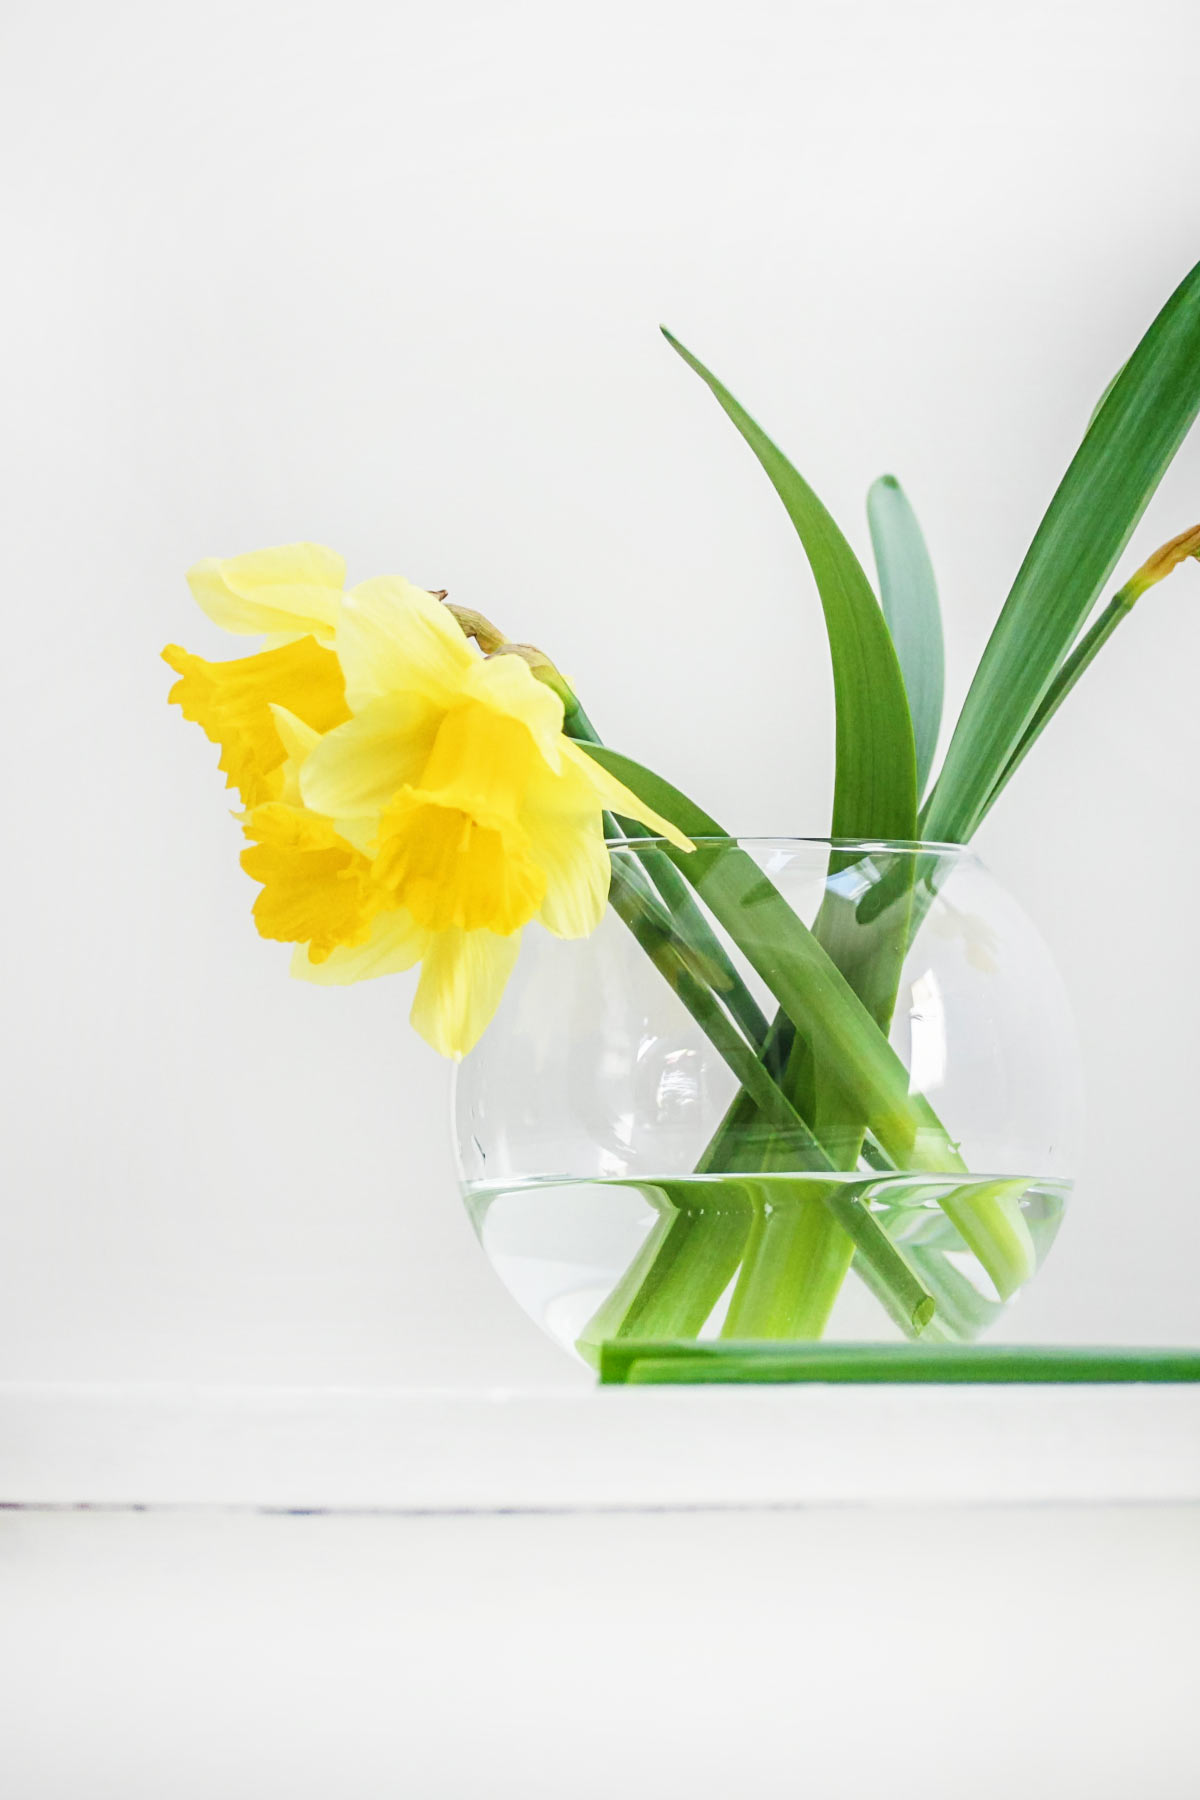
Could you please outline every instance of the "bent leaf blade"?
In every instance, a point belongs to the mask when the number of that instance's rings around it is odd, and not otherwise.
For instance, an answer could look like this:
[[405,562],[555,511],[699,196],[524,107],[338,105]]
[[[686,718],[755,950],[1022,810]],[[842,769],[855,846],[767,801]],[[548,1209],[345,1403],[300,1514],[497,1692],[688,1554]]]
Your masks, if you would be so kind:
[[944,642],[936,582],[926,543],[908,498],[894,475],[880,477],[868,492],[867,511],[884,615],[894,644],[910,708],[915,743],[917,793],[923,795],[929,779],[942,718],[944,679]]
[[832,836],[843,838],[910,839],[915,836],[917,791],[913,728],[899,663],[872,589],[853,551],[824,505],[780,450],[722,383],[664,327],[662,333],[687,365],[700,376],[757,457],[789,515],[811,565],[823,609],[832,660],[836,708],[836,765]]
[[981,659],[921,824],[926,837],[965,843],[979,822],[994,788],[1200,408],[1200,264],[1195,265],[1163,307],[1104,397],[1038,528]]

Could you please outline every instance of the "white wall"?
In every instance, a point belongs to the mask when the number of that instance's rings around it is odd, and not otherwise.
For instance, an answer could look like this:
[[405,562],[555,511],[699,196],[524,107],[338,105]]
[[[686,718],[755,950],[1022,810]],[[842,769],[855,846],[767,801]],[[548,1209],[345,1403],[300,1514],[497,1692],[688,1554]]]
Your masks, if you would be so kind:
[[[407,1029],[404,982],[329,993],[288,983],[285,952],[257,941],[213,751],[165,705],[167,639],[220,655],[228,646],[192,609],[182,572],[194,559],[310,535],[344,551],[353,577],[400,571],[479,606],[562,661],[611,740],[663,768],[743,831],[821,831],[831,780],[829,678],[815,598],[785,518],[735,436],[654,330],[667,319],[774,429],[864,550],[863,491],[881,469],[900,472],[925,520],[944,592],[956,702],[1024,547],[1102,388],[1199,249],[1196,11],[1189,0],[740,4],[266,4],[9,6],[0,75],[5,188],[4,395],[7,1022],[0,1246],[0,1374],[8,1378],[451,1383],[575,1377],[501,1294],[477,1252],[451,1183],[443,1068]],[[1024,1319],[1028,1335],[1194,1340],[1200,1228],[1189,1136],[1195,1109],[1197,668],[1200,572],[1189,568],[1144,603],[998,809],[979,846],[1040,922],[1059,956],[1084,1028],[1091,1104],[1090,1157],[1072,1219]],[[1126,567],[1200,515],[1200,439],[1190,441],[1137,536]]]

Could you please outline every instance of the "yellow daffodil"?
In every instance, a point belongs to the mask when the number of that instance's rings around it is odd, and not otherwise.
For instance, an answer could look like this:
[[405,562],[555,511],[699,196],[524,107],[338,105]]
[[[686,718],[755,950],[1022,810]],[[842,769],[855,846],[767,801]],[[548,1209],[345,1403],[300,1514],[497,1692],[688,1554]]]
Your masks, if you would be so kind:
[[562,937],[582,937],[596,928],[606,907],[611,864],[601,821],[606,807],[642,821],[687,849],[687,841],[563,735],[564,701],[518,654],[479,655],[440,600],[400,578],[378,578],[329,599],[343,565],[332,553],[305,545],[199,566],[190,579],[204,610],[232,629],[268,631],[275,646],[238,663],[210,664],[174,648],[164,654],[182,677],[171,695],[223,750],[221,764],[246,801],[244,867],[263,887],[253,912],[261,935],[297,944],[292,972],[315,983],[345,983],[422,965],[412,1016],[415,1027],[442,1053],[458,1058],[473,1046],[494,1012],[516,958],[521,930],[535,920]]
[[341,669],[331,648],[344,580],[344,561],[321,546],[300,543],[224,560],[211,559],[197,564],[187,575],[195,599],[216,623],[234,633],[268,636],[269,649],[234,661],[209,662],[172,644],[162,654],[180,677],[168,697],[223,750],[219,765],[248,807],[281,797],[287,751],[270,707],[283,706],[307,726],[321,733],[349,718]]
[[173,645],[163,651],[164,660],[182,677],[171,689],[169,699],[180,705],[184,717],[201,725],[207,736],[223,748],[219,766],[227,775],[227,785],[238,789],[245,805],[252,806],[281,797],[287,753],[272,706],[281,706],[319,734],[349,719],[339,661],[333,653],[306,637],[246,658],[212,663]]
[[225,559],[207,559],[193,566],[187,578],[195,600],[216,624],[235,634],[267,637],[269,645],[310,635],[327,645],[332,643],[345,579],[345,560],[323,546],[308,543],[298,543]]

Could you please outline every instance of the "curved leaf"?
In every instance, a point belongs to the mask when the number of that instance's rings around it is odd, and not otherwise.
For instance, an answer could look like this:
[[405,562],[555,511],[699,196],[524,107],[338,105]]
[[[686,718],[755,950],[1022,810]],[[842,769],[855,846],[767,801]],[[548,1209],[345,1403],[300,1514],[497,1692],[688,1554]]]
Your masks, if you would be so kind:
[[941,723],[944,681],[944,645],[936,582],[926,543],[908,499],[895,476],[885,475],[872,484],[867,501],[868,521],[879,579],[883,610],[901,668],[911,714],[915,744],[917,793],[923,795],[929,778]]
[[836,709],[836,768],[832,831],[834,837],[911,839],[916,833],[916,770],[912,723],[898,660],[875,596],[857,558],[827,510],[793,466],[722,384],[664,327],[663,334],[682,359],[701,377],[758,458],[791,518],[812,568],[823,608],[832,658]]
[[1070,649],[1155,490],[1200,409],[1200,263],[1186,277],[1157,316],[1103,400],[1038,529],[979,664],[921,826],[925,837],[964,842],[976,827],[997,782]]

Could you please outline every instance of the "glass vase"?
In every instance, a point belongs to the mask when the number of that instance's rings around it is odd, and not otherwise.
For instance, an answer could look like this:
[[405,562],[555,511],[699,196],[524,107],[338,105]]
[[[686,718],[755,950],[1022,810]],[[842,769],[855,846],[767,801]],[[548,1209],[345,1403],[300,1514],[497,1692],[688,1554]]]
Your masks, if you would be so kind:
[[794,839],[702,839],[689,858],[650,838],[613,843],[611,908],[593,936],[572,942],[531,930],[494,1023],[455,1075],[454,1126],[462,1191],[482,1248],[511,1294],[556,1341],[594,1364],[604,1340],[757,1339],[968,1342],[993,1325],[1039,1270],[1061,1225],[1074,1171],[1081,1108],[1078,1052],[1067,997],[1045,945],[1020,907],[971,852],[957,846]]

